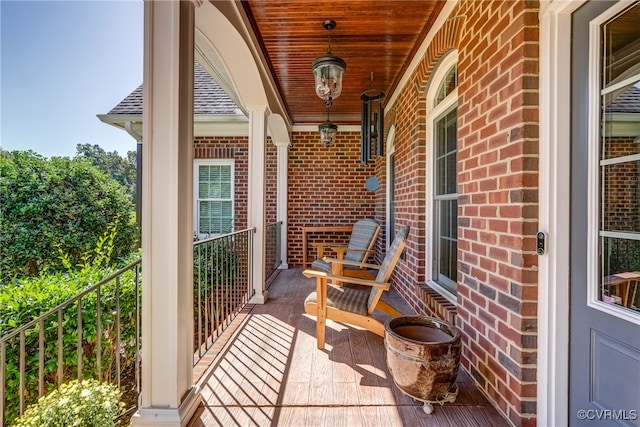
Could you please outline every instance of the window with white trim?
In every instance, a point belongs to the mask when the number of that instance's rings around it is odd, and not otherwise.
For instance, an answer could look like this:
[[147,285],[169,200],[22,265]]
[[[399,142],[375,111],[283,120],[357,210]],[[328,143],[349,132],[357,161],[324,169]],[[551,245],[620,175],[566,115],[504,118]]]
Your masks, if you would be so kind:
[[234,202],[234,163],[232,159],[209,159],[205,160],[196,160],[194,166],[194,216],[195,235],[200,238],[204,238],[232,232],[233,228]]
[[591,171],[593,186],[598,189],[589,193],[591,198],[591,217],[595,219],[592,223],[591,246],[598,249],[590,254],[600,262],[591,262],[592,268],[597,270],[595,283],[598,287],[593,293],[597,300],[609,305],[612,313],[637,322],[640,314],[640,48],[636,28],[640,14],[640,4],[635,3],[599,26],[597,37],[592,37],[592,43],[599,45],[600,54],[598,63],[593,63],[600,66],[597,82],[599,94],[592,99],[599,100],[599,105],[591,110],[600,116],[600,125],[594,135],[599,137],[599,144],[594,137],[591,147],[592,166]]
[[427,240],[426,278],[430,285],[454,304],[457,287],[457,154],[458,149],[457,138],[457,52],[452,52],[443,58],[434,72],[426,94],[429,111],[427,118],[427,154],[431,162],[427,164],[427,213],[426,220]]
[[434,157],[434,174],[433,217],[435,221],[434,233],[435,239],[434,243],[435,263],[434,267],[434,280],[455,295],[457,284],[457,108],[454,108],[435,120],[435,129],[434,139],[435,144]]

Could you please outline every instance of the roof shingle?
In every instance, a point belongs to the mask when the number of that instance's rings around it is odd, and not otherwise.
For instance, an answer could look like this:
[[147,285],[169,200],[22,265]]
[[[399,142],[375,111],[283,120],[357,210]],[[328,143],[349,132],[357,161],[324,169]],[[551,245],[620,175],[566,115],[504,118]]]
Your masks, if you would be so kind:
[[[211,77],[197,61],[194,63],[194,115],[232,115],[237,113],[237,106],[233,101],[215,81]],[[141,115],[143,111],[143,94],[142,85],[140,85],[117,105],[109,111],[108,115]]]

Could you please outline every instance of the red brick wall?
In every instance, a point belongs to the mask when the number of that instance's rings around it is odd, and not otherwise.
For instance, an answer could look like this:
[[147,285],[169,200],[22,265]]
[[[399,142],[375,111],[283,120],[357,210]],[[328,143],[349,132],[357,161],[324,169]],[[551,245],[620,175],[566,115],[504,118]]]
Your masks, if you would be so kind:
[[459,48],[459,182],[459,265],[458,324],[465,331],[463,361],[488,394],[515,425],[535,425],[536,400],[537,322],[538,279],[535,241],[538,225],[538,67],[539,50],[538,2],[480,2],[466,1],[460,4],[460,11],[472,25],[463,27]]
[[[536,400],[537,318],[537,256],[535,252],[535,237],[538,223],[538,3],[525,1],[491,2],[461,0],[449,21],[435,38],[418,68],[400,94],[394,106],[396,173],[396,224],[412,226],[405,259],[399,262],[394,279],[398,288],[420,312],[450,319],[452,308],[444,301],[438,301],[425,285],[425,222],[431,219],[425,211],[425,175],[431,164],[430,153],[425,153],[425,127],[427,110],[424,89],[439,58],[451,48],[457,48],[459,61],[458,114],[458,291],[455,321],[463,336],[462,364],[501,411],[515,425],[535,425]],[[382,164],[376,171],[382,174]]]
[[[288,262],[290,267],[300,267],[302,263],[302,226],[315,226],[352,225],[358,220],[366,217],[373,218],[375,207],[375,194],[365,189],[365,180],[374,174],[373,164],[366,166],[360,163],[360,132],[344,132],[339,129],[336,140],[328,149],[320,142],[318,132],[292,132],[292,145],[289,149],[288,244]],[[308,253],[309,260],[313,259],[313,253]],[[335,241],[337,236],[330,240]]]

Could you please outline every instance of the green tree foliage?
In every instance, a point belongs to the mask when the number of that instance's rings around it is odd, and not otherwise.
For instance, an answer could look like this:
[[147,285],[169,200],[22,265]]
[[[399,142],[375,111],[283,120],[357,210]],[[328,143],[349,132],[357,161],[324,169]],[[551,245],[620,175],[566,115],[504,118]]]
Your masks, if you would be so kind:
[[136,186],[136,151],[128,151],[126,157],[121,157],[117,151],[107,152],[98,145],[84,144],[76,144],[76,157],[89,159],[96,167],[108,174],[126,188],[133,200],[135,200]]
[[0,284],[5,283],[15,277],[38,274],[42,271],[60,271],[65,269],[59,255],[64,252],[70,265],[81,265],[83,255],[91,251],[110,225],[117,224],[117,234],[112,255],[112,262],[130,254],[137,239],[133,202],[122,186],[92,164],[90,160],[79,158],[54,157],[49,160],[32,151],[17,151],[9,152],[0,150]]

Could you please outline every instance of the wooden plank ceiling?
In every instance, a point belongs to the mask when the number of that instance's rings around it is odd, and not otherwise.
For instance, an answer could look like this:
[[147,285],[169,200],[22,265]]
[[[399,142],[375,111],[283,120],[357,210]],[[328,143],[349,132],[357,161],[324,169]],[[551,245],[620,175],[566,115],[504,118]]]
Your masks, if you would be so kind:
[[333,19],[338,25],[331,32],[331,44],[333,55],[341,57],[347,65],[343,80],[343,93],[334,101],[331,110],[331,120],[339,124],[360,124],[360,96],[365,90],[373,88],[381,90],[389,95],[398,83],[415,52],[419,47],[443,6],[444,1],[420,0],[373,0],[369,1],[349,0],[327,0],[323,1],[303,0],[274,1],[270,0],[245,0],[242,4],[262,48],[294,124],[316,124],[326,120],[327,112],[324,101],[315,95],[314,80],[311,65],[314,60],[326,53],[329,32],[323,28],[323,21]]

